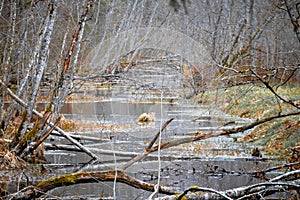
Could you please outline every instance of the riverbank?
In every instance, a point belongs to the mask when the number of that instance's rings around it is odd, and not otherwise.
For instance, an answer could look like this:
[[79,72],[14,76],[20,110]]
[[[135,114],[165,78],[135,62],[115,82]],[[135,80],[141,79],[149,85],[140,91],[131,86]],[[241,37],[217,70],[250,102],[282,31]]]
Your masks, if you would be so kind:
[[[297,111],[297,109],[289,104],[285,103],[277,98],[272,92],[264,87],[248,84],[250,85],[243,85],[208,91],[198,95],[193,99],[195,102],[215,104],[217,106],[223,111],[229,114],[236,115],[243,118],[250,118],[259,120],[264,118]],[[248,135],[237,141],[240,142],[252,142],[255,144],[264,146],[264,150],[267,154],[284,158],[290,155],[292,150],[296,147],[300,145],[300,139],[298,136],[300,133],[300,124],[299,115],[276,119],[258,126]],[[286,99],[293,102],[298,106],[300,103],[300,88],[295,85],[290,86],[281,87],[276,90],[277,94]]]

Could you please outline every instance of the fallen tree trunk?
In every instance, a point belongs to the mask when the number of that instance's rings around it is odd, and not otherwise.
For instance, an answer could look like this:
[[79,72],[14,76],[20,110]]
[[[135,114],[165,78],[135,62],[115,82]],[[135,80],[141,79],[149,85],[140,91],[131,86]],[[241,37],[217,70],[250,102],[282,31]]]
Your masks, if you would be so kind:
[[[300,170],[295,170],[278,176],[266,182],[231,189],[223,191],[219,191],[209,188],[197,186],[193,186],[183,191],[181,191],[175,188],[164,186],[159,186],[159,193],[170,195],[156,199],[160,200],[165,200],[194,199],[202,200],[203,199],[230,199],[259,197],[266,196],[279,192],[285,192],[294,190],[299,191],[300,189],[300,183],[299,178],[300,174]],[[142,189],[148,191],[154,191],[155,184],[148,183],[130,176],[122,170],[118,169],[119,170],[111,170],[88,172],[78,172],[70,174],[67,174],[51,178],[42,181],[35,186],[28,187],[14,194],[2,198],[5,199],[31,199],[39,197],[43,195],[47,192],[58,187],[70,186],[71,185],[86,183],[111,182],[115,181],[126,184],[138,189]]]
[[[112,181],[116,180],[118,182],[124,183],[138,189],[142,189],[148,191],[154,191],[155,184],[148,183],[130,176],[121,170],[109,170],[105,171],[83,172],[79,172],[71,174],[67,174],[60,176],[50,178],[39,183],[34,187],[29,187],[21,191],[9,196],[5,197],[7,199],[31,199],[39,197],[43,195],[47,192],[58,187],[67,186],[84,183],[94,183]],[[174,188],[164,186],[160,186],[159,192],[165,194],[174,194],[182,192]]]

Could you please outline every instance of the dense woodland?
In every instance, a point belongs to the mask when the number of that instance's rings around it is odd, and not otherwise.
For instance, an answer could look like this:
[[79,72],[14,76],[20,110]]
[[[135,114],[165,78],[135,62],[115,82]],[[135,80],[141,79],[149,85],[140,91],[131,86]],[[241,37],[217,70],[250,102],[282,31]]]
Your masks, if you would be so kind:
[[[295,199],[299,196],[300,187],[298,165],[300,135],[300,96],[299,92],[300,74],[300,2],[296,0],[200,0],[173,0],[167,1],[135,0],[131,1],[119,0],[73,0],[69,1],[63,0],[0,0],[0,108],[1,123],[0,132],[0,157],[2,169],[14,169],[22,167],[29,163],[35,163],[38,156],[37,150],[54,130],[67,139],[76,147],[91,157],[92,163],[97,161],[99,155],[88,149],[66,132],[57,126],[62,119],[60,113],[65,101],[78,87],[78,82],[98,82],[113,83],[114,78],[133,67],[138,56],[151,57],[155,49],[149,50],[139,49],[119,55],[118,59],[112,61],[103,66],[92,66],[88,56],[99,45],[110,38],[125,37],[120,41],[126,41],[130,36],[132,29],[155,27],[182,33],[188,38],[198,42],[204,48],[190,54],[194,55],[206,51],[206,60],[201,60],[196,64],[188,57],[183,57],[188,70],[189,87],[192,91],[190,97],[199,102],[210,103],[209,94],[237,87],[251,85],[251,89],[261,88],[272,96],[272,107],[263,94],[255,95],[256,101],[246,107],[261,107],[261,103],[266,106],[261,109],[271,112],[257,114],[254,109],[235,114],[234,108],[242,98],[225,98],[229,106],[223,109],[234,114],[257,119],[253,124],[204,135],[200,134],[188,140],[168,143],[158,148],[164,148],[217,136],[236,133],[256,127],[254,134],[260,132],[259,126],[266,131],[268,122],[277,121],[280,125],[272,125],[271,129],[280,135],[281,130],[293,140],[277,145],[283,136],[278,137],[276,141],[264,141],[264,143],[273,144],[271,152],[279,151],[289,156],[293,153],[289,161],[297,163],[283,166],[292,170],[261,185],[243,190],[219,192],[200,187],[178,190],[163,186],[155,190],[155,185],[141,182],[127,175],[125,169],[130,165],[158,149],[155,143],[156,137],[142,154],[118,171],[82,172],[73,175],[72,180],[68,177],[59,177],[19,191],[17,198],[30,198],[41,195],[55,187],[79,183],[92,182],[95,178],[104,181],[117,181],[150,191],[155,191],[170,195],[180,193],[180,200],[185,194],[196,193],[198,199],[204,198],[197,191],[207,192],[215,199],[229,199],[259,197],[281,191],[292,191]],[[37,110],[36,104],[41,101],[47,102],[44,110]],[[220,92],[218,98],[211,101],[223,104],[224,97]],[[1,189],[1,195],[8,199],[13,197]],[[103,45],[104,50],[109,56],[111,48]],[[171,56],[175,49],[164,49]],[[179,38],[169,38],[173,44]],[[285,89],[293,92],[284,94]],[[167,127],[170,119],[161,130]],[[255,135],[247,139],[252,141]],[[46,90],[47,96],[43,95]]]

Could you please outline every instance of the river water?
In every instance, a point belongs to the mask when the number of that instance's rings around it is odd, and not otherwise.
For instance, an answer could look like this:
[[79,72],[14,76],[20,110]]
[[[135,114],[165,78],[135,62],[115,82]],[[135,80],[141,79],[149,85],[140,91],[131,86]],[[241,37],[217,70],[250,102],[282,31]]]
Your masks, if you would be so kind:
[[[148,144],[159,130],[163,123],[169,119],[174,118],[162,135],[160,141],[164,142],[193,135],[193,132],[201,130],[207,133],[250,123],[252,119],[243,119],[223,113],[216,105],[208,104],[195,104],[184,98],[185,94],[183,90],[184,80],[180,74],[169,69],[163,71],[159,68],[137,68],[128,72],[114,87],[104,88],[88,88],[78,91],[78,95],[92,95],[103,99],[95,101],[73,101],[66,103],[62,111],[65,117],[91,125],[96,124],[111,128],[87,128],[87,126],[78,127],[74,134],[89,136],[100,139],[96,141],[80,140],[85,146],[95,150],[106,150],[128,152],[139,154],[143,152]],[[160,184],[183,189],[193,185],[208,187],[218,190],[223,190],[248,185],[262,181],[246,173],[272,165],[271,161],[265,162],[259,161],[251,156],[254,145],[250,144],[235,142],[241,137],[250,132],[245,132],[229,136],[217,137],[165,149],[161,151],[161,162],[159,166],[157,152],[152,154],[147,158],[129,167],[126,172],[135,177],[148,182],[157,183],[158,179],[158,171],[160,171]],[[114,193],[114,183],[100,183],[87,184],[65,187],[53,190],[50,194],[68,199],[89,198],[112,198]],[[55,173],[48,175],[51,176],[73,172],[79,169],[82,165],[91,159],[83,153],[56,151],[46,151],[46,158],[52,164],[48,166]],[[102,159],[100,164],[89,166],[85,166],[84,170],[95,170],[114,169],[120,166],[130,159],[132,155],[124,156],[103,155],[97,154]],[[121,183],[116,183],[115,194],[117,199],[146,199],[151,193],[133,188]],[[152,123],[144,124],[137,123],[137,119],[140,113],[155,112],[155,119]],[[57,143],[69,143],[61,138],[51,137],[50,141]]]

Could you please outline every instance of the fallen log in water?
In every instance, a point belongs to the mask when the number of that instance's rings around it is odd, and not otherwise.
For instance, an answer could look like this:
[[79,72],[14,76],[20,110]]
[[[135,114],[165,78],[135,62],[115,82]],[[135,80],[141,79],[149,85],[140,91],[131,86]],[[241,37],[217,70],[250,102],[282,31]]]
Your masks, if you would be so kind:
[[[193,186],[183,191],[181,191],[175,188],[159,185],[159,193],[163,194],[172,195],[158,198],[156,200],[162,200],[197,199],[201,200],[204,199],[235,199],[256,198],[270,195],[279,192],[296,191],[300,191],[300,183],[299,178],[300,174],[300,170],[297,170],[288,172],[269,180],[269,181],[241,187],[230,189],[223,191],[219,191],[209,188],[198,186]],[[51,190],[59,187],[63,187],[78,184],[87,183],[110,182],[116,181],[122,183],[124,183],[138,189],[142,189],[148,191],[154,191],[155,184],[149,183],[130,176],[122,170],[118,169],[116,170],[110,170],[87,172],[78,172],[70,174],[67,174],[51,178],[45,180],[40,182],[34,186],[30,186],[19,191],[19,192],[3,197],[5,199],[30,199],[39,197]]]
[[[112,182],[116,180],[118,182],[124,183],[138,189],[142,189],[148,191],[154,191],[155,184],[148,183],[130,176],[121,170],[104,170],[106,171],[82,172],[78,172],[71,174],[67,174],[47,179],[38,183],[35,187],[31,186],[20,191],[14,194],[4,197],[6,199],[31,199],[39,197],[43,195],[48,191],[54,189],[58,187],[63,187],[77,184],[88,183],[108,182]],[[160,186],[160,193],[167,194],[174,194],[182,192],[172,187]]]

